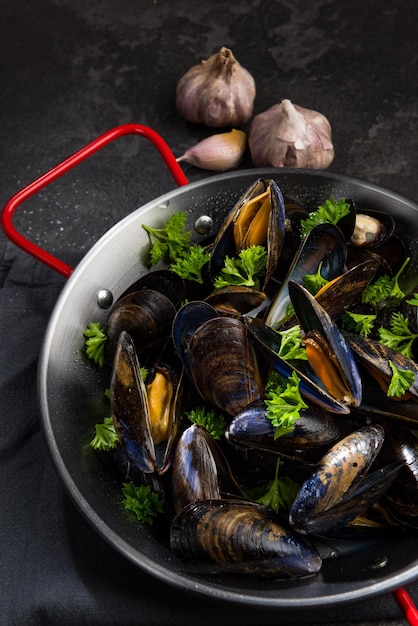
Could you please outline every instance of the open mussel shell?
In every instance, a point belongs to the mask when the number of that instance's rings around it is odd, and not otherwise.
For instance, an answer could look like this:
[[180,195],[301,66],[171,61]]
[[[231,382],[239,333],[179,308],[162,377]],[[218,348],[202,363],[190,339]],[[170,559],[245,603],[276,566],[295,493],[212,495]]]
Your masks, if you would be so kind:
[[314,405],[302,410],[294,425],[294,430],[277,438],[274,437],[274,429],[271,420],[266,416],[266,404],[262,401],[251,404],[232,419],[225,434],[228,440],[239,444],[266,451],[295,460],[318,461],[321,455],[347,434],[347,427],[344,421]]
[[328,392],[341,402],[355,407],[360,405],[362,394],[361,378],[355,360],[346,340],[327,312],[305,288],[295,283],[289,282],[289,292],[296,316],[304,332],[304,343],[307,350],[308,360]]
[[194,384],[201,397],[228,414],[233,415],[252,402],[261,398],[263,391],[263,386],[253,343],[250,338],[244,325],[240,320],[230,317],[216,317],[208,320],[198,327],[190,340],[189,349],[190,370]]
[[221,449],[216,442],[203,427],[193,424],[184,430],[176,446],[173,458],[172,469],[172,491],[175,510],[178,512],[186,505],[200,500],[219,499],[223,496],[230,495],[237,497],[243,497],[243,493],[233,477],[229,464]]
[[332,447],[319,462],[317,468],[302,486],[292,505],[289,515],[289,520],[293,528],[302,533],[322,534],[346,524],[362,513],[381,497],[401,468],[399,463],[372,474],[366,480],[366,474],[375,460],[384,442],[385,434],[382,426],[376,424],[363,427],[348,435]]
[[239,317],[246,314],[254,314],[264,307],[267,299],[265,292],[250,287],[238,285],[233,285],[214,290],[209,295],[205,297],[205,301],[215,308],[220,315],[229,315]]
[[[414,373],[415,377],[408,390],[405,395],[405,399],[409,398],[413,401],[418,402],[418,366],[415,361],[379,342],[367,337],[350,333],[344,333],[347,342],[359,362],[366,370],[379,384],[386,394],[392,377],[392,372],[389,362],[392,362],[397,368],[410,371]],[[415,408],[418,414],[418,403]]]
[[[367,285],[371,282],[380,266],[380,261],[378,257],[371,257],[360,262],[324,285],[315,295],[315,299],[326,311],[330,316],[333,321],[337,321],[347,309],[360,300],[363,291]],[[293,315],[280,325],[280,330],[285,330],[298,323],[297,317]]]
[[349,407],[346,403],[341,402],[328,392],[326,388],[321,384],[314,371],[308,361],[304,360],[285,360],[278,355],[281,343],[281,335],[261,320],[257,318],[253,318],[245,317],[243,321],[258,348],[273,368],[279,373],[286,378],[291,376],[295,371],[299,379],[299,389],[302,395],[309,401],[332,413],[347,414],[351,411]]
[[346,263],[347,247],[345,239],[340,229],[332,224],[320,224],[312,229],[302,242],[299,249],[287,274],[276,294],[272,297],[272,301],[264,319],[266,324],[277,329],[288,315],[288,308],[290,301],[288,286],[291,281],[302,285],[306,274],[316,274],[321,263],[321,275],[327,280],[331,280],[342,274]]
[[133,340],[127,332],[123,331],[120,335],[116,349],[112,372],[110,387],[110,403],[116,432],[129,460],[142,472],[151,473],[155,471],[155,449],[151,434],[151,427],[149,419],[149,410],[145,385],[140,374],[140,366]]
[[209,274],[212,280],[218,276],[224,265],[226,256],[235,257],[242,249],[247,248],[251,245],[266,245],[267,251],[267,261],[264,286],[268,283],[277,266],[285,237],[285,209],[284,200],[280,189],[274,180],[260,178],[247,189],[229,213],[220,228],[213,244],[211,259],[209,265]]
[[208,574],[230,573],[240,575],[276,578],[303,577],[316,573],[320,570],[322,562],[318,552],[308,541],[278,523],[276,516],[267,507],[254,502],[237,499],[200,501],[189,505],[182,509],[173,520],[170,531],[170,545],[175,555],[180,559],[199,571]]
[[354,246],[363,247],[377,247],[387,242],[393,234],[395,229],[395,220],[393,216],[376,210],[368,209],[363,209],[357,208],[356,213],[356,218],[354,231],[350,238],[350,244]]
[[[171,466],[172,452],[180,432],[181,423],[183,386],[181,372],[177,380],[171,377],[169,370],[164,370],[164,376],[170,377],[169,382],[173,389],[168,401],[170,406],[161,408],[161,414],[154,415],[151,410],[148,398],[147,389],[140,373],[140,365],[133,340],[127,332],[123,331],[120,335],[116,350],[112,371],[110,386],[110,402],[114,424],[119,439],[129,461],[141,472],[148,473],[164,474]],[[153,437],[153,431],[160,433],[163,428],[165,432],[164,437]],[[150,420],[164,419],[164,423],[161,427]]]

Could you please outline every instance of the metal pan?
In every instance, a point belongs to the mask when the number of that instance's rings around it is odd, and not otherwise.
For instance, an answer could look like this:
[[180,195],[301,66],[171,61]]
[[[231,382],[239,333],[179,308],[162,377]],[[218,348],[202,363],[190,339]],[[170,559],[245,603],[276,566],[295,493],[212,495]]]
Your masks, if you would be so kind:
[[[406,198],[368,182],[333,173],[293,169],[254,169],[213,176],[190,185],[166,144],[152,130],[133,124],[114,129],[93,142],[14,196],[3,210],[2,223],[6,234],[17,244],[46,264],[69,277],[56,304],[47,329],[39,364],[39,401],[43,426],[53,460],[64,483],[77,506],[100,535],[127,558],[154,577],[191,593],[237,603],[268,608],[297,609],[312,607],[329,607],[355,601],[362,601],[389,592],[396,592],[398,601],[409,600],[405,590],[400,588],[418,578],[417,538],[403,536],[366,547],[360,551],[338,545],[340,557],[325,559],[321,574],[304,580],[278,581],[245,579],[232,576],[206,577],[193,574],[173,556],[165,540],[130,519],[121,505],[120,486],[104,468],[89,445],[95,423],[103,420],[102,395],[106,384],[100,372],[89,366],[83,357],[83,331],[90,321],[105,321],[111,294],[114,300],[147,270],[145,262],[148,239],[140,224],[161,225],[175,211],[187,211],[189,228],[194,232],[196,241],[203,237],[195,231],[195,223],[202,216],[209,216],[213,221],[212,232],[216,231],[226,213],[245,189],[258,177],[275,178],[284,194],[310,207],[318,205],[330,196],[351,198],[360,205],[389,212],[396,217],[398,232],[412,252],[418,250],[418,206]],[[136,210],[109,230],[93,247],[74,270],[28,241],[13,228],[12,214],[23,201],[110,141],[128,133],[143,135],[156,145],[179,187]],[[409,269],[411,276],[418,275],[418,254]]]

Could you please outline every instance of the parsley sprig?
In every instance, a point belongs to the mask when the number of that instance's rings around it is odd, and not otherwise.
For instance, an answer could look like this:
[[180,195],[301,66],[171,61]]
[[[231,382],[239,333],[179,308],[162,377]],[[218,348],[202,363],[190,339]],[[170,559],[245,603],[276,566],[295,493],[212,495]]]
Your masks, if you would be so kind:
[[133,482],[122,484],[122,491],[124,498],[123,502],[126,509],[134,513],[138,520],[149,525],[152,525],[155,517],[164,511],[163,503],[157,493],[153,491],[151,487],[147,485],[136,486]]
[[189,411],[185,414],[192,423],[202,425],[214,439],[220,440],[226,429],[226,422],[224,416],[220,413],[215,413],[214,410],[199,406]]
[[278,354],[283,360],[291,360],[298,359],[307,360],[306,350],[302,343],[301,329],[299,324],[297,324],[284,331],[276,331],[281,337],[281,342]]
[[149,255],[149,265],[154,265],[159,261],[165,259],[173,261],[190,247],[191,241],[191,231],[184,231],[187,218],[187,212],[181,211],[173,214],[163,227],[155,228],[142,224],[142,228],[148,233],[152,244]]
[[323,223],[337,224],[340,220],[342,218],[349,214],[350,210],[350,206],[345,199],[335,200],[333,196],[325,201],[323,205],[319,205],[316,211],[311,212],[306,220],[301,220],[301,236],[304,237],[316,226]]
[[316,295],[317,292],[325,285],[330,282],[321,275],[321,271],[323,263],[321,262],[318,267],[317,273],[313,274],[306,274],[303,279],[303,283],[306,288],[312,295]]
[[345,311],[342,316],[342,320],[348,330],[364,336],[369,336],[373,330],[377,315],[373,314],[363,314],[347,311]]
[[105,359],[105,345],[107,338],[103,328],[101,326],[100,322],[91,322],[86,329],[83,334],[86,338],[85,343],[86,353],[88,357],[101,367],[103,366]]
[[210,253],[205,248],[198,244],[193,244],[189,250],[181,253],[171,265],[170,268],[173,272],[177,273],[181,278],[191,280],[200,284],[203,284],[204,280],[202,274],[203,267],[207,264],[210,259]]
[[300,379],[294,370],[291,376],[287,379],[276,373],[272,372],[266,384],[265,402],[267,409],[266,415],[271,421],[275,429],[274,438],[276,439],[282,435],[293,431],[295,427],[295,423],[300,416],[301,410],[309,407],[302,398],[299,389],[299,385]]
[[367,303],[376,306],[382,300],[389,298],[393,298],[401,301],[405,295],[399,285],[399,278],[410,260],[409,256],[404,262],[402,266],[396,274],[396,275],[391,278],[387,275],[380,276],[376,281],[370,284],[363,290],[361,300],[363,303]]
[[276,464],[275,474],[274,479],[267,484],[265,493],[256,499],[258,502],[271,509],[277,513],[281,510],[289,510],[299,490],[299,486],[297,483],[287,476],[279,479],[279,472],[280,460],[278,457]]
[[108,451],[114,448],[118,445],[119,441],[117,436],[112,417],[105,417],[102,423],[95,424],[95,437],[91,440],[90,445],[93,449],[103,451]]
[[261,280],[265,273],[267,258],[267,251],[262,245],[254,245],[240,251],[237,258],[226,256],[224,266],[220,274],[215,280],[214,285],[216,289],[231,285],[242,285],[259,289]]
[[408,390],[413,383],[415,379],[415,374],[413,371],[406,369],[406,370],[398,367],[389,359],[389,366],[392,371],[392,375],[390,384],[388,388],[387,395],[391,397],[402,397]]
[[401,353],[409,358],[412,358],[412,348],[414,340],[418,338],[418,334],[412,332],[409,326],[409,320],[401,312],[393,312],[390,318],[390,329],[383,327],[379,327],[379,341],[383,344],[396,351]]

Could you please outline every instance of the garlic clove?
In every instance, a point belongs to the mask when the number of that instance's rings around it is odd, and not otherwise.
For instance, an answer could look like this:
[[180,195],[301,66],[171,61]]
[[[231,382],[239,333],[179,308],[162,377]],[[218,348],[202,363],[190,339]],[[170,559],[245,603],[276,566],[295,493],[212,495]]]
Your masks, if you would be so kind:
[[289,167],[319,169],[324,169],[329,166],[334,157],[331,126],[327,118],[320,113],[294,104],[289,99],[284,99],[281,103],[254,117],[250,128],[248,140],[249,148],[254,167]]
[[240,126],[249,120],[252,114],[256,92],[255,82],[252,76],[235,58],[231,50],[223,46],[219,51],[197,65],[193,66],[178,82],[176,92],[176,104],[179,114],[187,120],[196,123],[202,123],[210,127]]
[[176,159],[179,162],[184,161],[202,169],[217,171],[224,171],[235,168],[239,163],[243,157],[247,140],[246,135],[242,130],[233,129],[229,132],[216,134],[206,138],[189,149],[180,157]]

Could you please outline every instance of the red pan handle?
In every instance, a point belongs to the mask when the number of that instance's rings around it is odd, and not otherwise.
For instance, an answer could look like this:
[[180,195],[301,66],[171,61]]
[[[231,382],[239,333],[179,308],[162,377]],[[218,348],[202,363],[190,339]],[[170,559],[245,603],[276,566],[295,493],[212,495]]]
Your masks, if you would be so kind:
[[394,596],[399,606],[402,610],[410,626],[418,626],[418,610],[414,604],[412,599],[405,588],[400,588],[393,592],[393,596]]
[[7,202],[2,211],[1,218],[1,224],[5,233],[10,240],[29,254],[64,276],[69,277],[74,269],[29,240],[16,230],[12,222],[13,215],[18,206],[45,187],[96,152],[118,138],[130,134],[139,135],[149,140],[159,152],[178,186],[187,185],[189,182],[168,146],[159,134],[150,128],[136,123],[131,123],[118,126],[106,132],[72,155],[18,192]]

